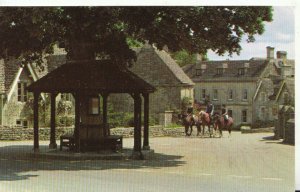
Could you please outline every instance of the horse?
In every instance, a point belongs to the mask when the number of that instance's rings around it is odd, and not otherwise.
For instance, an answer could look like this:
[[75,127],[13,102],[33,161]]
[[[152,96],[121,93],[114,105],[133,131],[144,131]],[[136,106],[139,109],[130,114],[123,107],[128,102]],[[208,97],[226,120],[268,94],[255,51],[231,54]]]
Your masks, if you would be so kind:
[[200,119],[201,119],[202,128],[203,132],[202,130],[202,136],[204,135],[205,127],[206,126],[207,126],[209,131],[210,137],[212,136],[210,129],[211,124],[212,126],[212,121],[210,117],[209,118],[209,114],[203,111],[200,111],[199,114]]
[[[179,114],[178,117],[182,122],[182,124],[183,124],[185,128],[185,132],[186,136],[190,136],[192,134],[193,130],[193,128],[194,124],[197,128],[197,137],[201,131],[200,126],[201,128],[201,121],[199,117],[195,115],[183,113],[181,114]],[[190,128],[190,133],[189,131]]]
[[215,114],[214,117],[214,130],[216,131],[217,127],[218,128],[220,135],[221,138],[222,136],[222,131],[223,129],[227,129],[229,133],[229,134],[228,138],[231,134],[231,129],[234,123],[234,121],[232,117],[229,117],[227,121],[227,123],[225,123],[225,121],[224,116],[219,114]]

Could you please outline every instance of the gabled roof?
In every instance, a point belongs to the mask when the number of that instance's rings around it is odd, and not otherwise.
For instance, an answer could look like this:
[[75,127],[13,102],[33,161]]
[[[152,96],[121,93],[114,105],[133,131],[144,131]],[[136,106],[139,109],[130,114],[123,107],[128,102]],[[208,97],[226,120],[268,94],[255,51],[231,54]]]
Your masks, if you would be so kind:
[[182,69],[167,52],[163,50],[159,50],[156,48],[154,48],[155,52],[166,65],[172,73],[180,83],[190,85],[194,85],[194,83],[185,73]]
[[277,94],[276,92],[276,96],[275,101],[277,102],[280,96],[283,92],[284,88],[285,89],[289,92],[289,94],[293,96],[294,99],[295,97],[295,82],[294,78],[289,79],[291,78],[283,80],[279,88]]
[[[268,61],[266,60],[225,60],[221,61],[203,61],[198,64],[193,64],[186,66],[183,68],[185,72],[194,82],[215,81],[254,81],[258,79],[263,71],[266,67],[268,65]],[[206,64],[206,68],[204,73],[200,75],[197,75],[196,71],[201,69]],[[245,68],[246,65],[247,72],[243,75],[239,75],[239,68]],[[217,69],[222,69],[223,66],[226,66],[224,71],[221,75],[217,73]]]
[[123,93],[146,92],[154,92],[155,88],[128,70],[126,69],[120,69],[117,65],[112,62],[108,60],[98,60],[96,61],[88,61],[72,63],[67,63],[59,67],[37,81],[31,84],[28,88],[29,91],[50,92],[62,92],[74,92],[99,93],[103,92],[114,93]]

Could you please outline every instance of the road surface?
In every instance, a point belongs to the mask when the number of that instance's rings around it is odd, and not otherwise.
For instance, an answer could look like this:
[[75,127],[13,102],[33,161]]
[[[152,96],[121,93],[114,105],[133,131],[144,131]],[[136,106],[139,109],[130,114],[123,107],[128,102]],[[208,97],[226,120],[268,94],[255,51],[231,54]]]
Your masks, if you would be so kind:
[[[20,160],[3,154],[23,146],[25,150],[32,146],[32,142],[0,142],[0,191],[11,192],[20,191],[27,192],[54,192],[58,191],[83,192],[103,191],[146,192],[170,191],[179,192],[185,191],[192,192],[226,191],[231,192],[267,192],[290,192],[295,190],[294,165],[294,146],[286,145],[271,139],[273,134],[269,133],[242,134],[238,132],[233,132],[231,138],[226,131],[223,138],[208,138],[188,137],[172,138],[168,137],[156,138],[150,138],[150,147],[155,150],[155,156],[150,160],[114,160],[108,161],[100,160],[78,161],[47,160],[43,161],[31,160]],[[134,139],[124,139],[124,146],[132,148]],[[47,141],[40,144],[48,145]]]

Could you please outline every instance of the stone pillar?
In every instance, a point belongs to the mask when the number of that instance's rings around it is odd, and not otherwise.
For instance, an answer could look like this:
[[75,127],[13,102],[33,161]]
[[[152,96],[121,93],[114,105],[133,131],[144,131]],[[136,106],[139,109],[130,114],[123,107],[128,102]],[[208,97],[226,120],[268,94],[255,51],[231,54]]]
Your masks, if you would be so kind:
[[56,112],[56,99],[57,93],[51,93],[51,123],[50,128],[51,126],[50,133],[50,141],[49,148],[52,149],[56,149],[57,147],[55,134],[56,124],[55,126],[56,121],[55,120],[56,114],[55,110]]
[[34,92],[34,101],[33,105],[34,121],[34,152],[39,152],[39,135],[38,131],[39,127],[38,128],[39,124],[38,126],[39,121],[38,116],[38,104],[39,94],[41,93],[37,92]]
[[149,141],[149,93],[145,93],[144,95],[143,93],[144,101],[144,132],[143,149],[146,150],[150,150]]

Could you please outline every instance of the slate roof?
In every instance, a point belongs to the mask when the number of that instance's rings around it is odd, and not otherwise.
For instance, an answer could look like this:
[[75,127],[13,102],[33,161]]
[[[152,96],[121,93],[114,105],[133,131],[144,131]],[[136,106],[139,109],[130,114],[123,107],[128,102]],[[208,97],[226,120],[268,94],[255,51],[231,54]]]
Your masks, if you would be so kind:
[[122,70],[117,67],[117,65],[108,60],[103,60],[101,61],[93,61],[74,63],[67,63],[55,69],[37,81],[31,84],[28,88],[29,91],[52,92],[74,92],[78,91],[90,93],[99,93],[103,92],[116,93],[149,92],[154,92],[155,88],[128,70],[124,69]]
[[154,48],[155,51],[158,56],[159,56],[169,69],[176,78],[177,79],[178,79],[180,83],[190,85],[194,85],[194,83],[187,75],[183,70],[167,52],[163,50],[159,50],[156,48]]
[[[193,64],[185,66],[183,69],[188,76],[195,82],[201,82],[210,81],[208,82],[217,81],[252,81],[257,79],[261,74],[268,64],[268,60],[231,60],[233,61],[227,60],[223,60],[221,61],[205,61],[201,62],[198,64]],[[248,65],[247,72],[243,75],[239,75],[239,68],[244,68],[245,65]],[[202,64],[206,65],[206,69],[204,73],[200,75],[197,75],[197,70],[201,70],[201,65],[204,65]],[[221,69],[223,65],[227,65],[223,74],[217,74],[217,69],[219,68]]]

